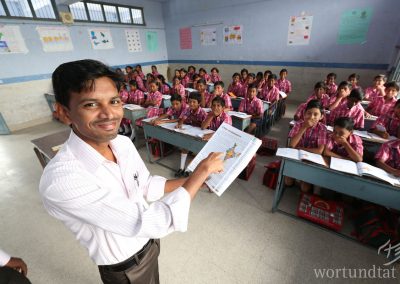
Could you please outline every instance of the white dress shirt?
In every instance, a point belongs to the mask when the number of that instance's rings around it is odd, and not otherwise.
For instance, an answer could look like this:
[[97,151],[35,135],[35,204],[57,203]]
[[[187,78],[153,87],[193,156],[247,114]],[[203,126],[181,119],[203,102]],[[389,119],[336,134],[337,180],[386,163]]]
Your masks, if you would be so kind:
[[[129,138],[119,135],[109,143],[118,164],[106,159],[88,144],[71,131],[70,137],[57,154],[49,163],[44,170],[39,187],[44,206],[49,214],[62,221],[75,235],[82,245],[86,247],[90,256],[97,265],[108,265],[118,263],[125,260],[137,252],[148,242],[149,238],[161,238],[174,231],[185,232],[187,228],[190,203],[190,197],[187,191],[182,187],[163,197],[166,179],[159,176],[151,176],[139,154]],[[148,204],[144,198],[153,203]]]
[[9,261],[11,258],[7,253],[0,249],[0,267],[2,267],[6,265]]

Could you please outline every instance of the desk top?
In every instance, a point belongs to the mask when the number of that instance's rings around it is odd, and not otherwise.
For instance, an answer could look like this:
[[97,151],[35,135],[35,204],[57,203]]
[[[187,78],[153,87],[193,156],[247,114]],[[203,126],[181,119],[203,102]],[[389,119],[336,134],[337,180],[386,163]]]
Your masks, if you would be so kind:
[[47,157],[51,159],[56,155],[57,151],[53,151],[52,147],[58,146],[64,143],[68,138],[71,131],[70,129],[66,129],[66,130],[42,137],[37,139],[31,140],[31,143],[33,143],[35,147]]

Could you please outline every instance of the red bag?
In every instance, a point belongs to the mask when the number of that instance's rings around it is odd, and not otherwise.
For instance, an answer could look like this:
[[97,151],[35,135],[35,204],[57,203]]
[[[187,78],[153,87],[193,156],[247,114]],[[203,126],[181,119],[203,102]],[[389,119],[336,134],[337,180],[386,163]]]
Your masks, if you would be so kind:
[[243,171],[239,174],[238,178],[248,181],[250,177],[254,170],[256,163],[256,155],[254,155],[254,156],[250,161],[249,163]]
[[274,161],[265,166],[267,169],[264,175],[263,180],[263,184],[272,189],[275,189],[277,184],[281,164],[281,160],[276,160],[278,161]]

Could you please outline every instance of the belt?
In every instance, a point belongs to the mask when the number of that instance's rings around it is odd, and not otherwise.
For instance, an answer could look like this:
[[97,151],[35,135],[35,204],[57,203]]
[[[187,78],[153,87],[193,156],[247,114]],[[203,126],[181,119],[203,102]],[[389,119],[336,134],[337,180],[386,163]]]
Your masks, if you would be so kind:
[[99,268],[106,270],[115,272],[119,272],[124,271],[134,266],[136,266],[140,264],[140,262],[146,254],[147,252],[155,241],[154,239],[150,239],[143,247],[142,249],[132,256],[124,261],[116,264],[108,265],[99,265]]

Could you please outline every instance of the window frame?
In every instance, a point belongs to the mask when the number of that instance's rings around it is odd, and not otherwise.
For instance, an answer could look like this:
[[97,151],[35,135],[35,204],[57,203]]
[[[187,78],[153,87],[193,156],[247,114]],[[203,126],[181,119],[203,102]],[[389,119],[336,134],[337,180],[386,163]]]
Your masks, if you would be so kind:
[[56,22],[60,21],[59,10],[58,12],[57,6],[55,2],[55,0],[50,0],[50,3],[53,9],[53,10],[55,17],[54,19],[50,18],[43,18],[37,17],[34,9],[31,0],[27,0],[30,9],[32,14],[32,17],[12,16],[11,15],[5,0],[0,0],[6,14],[5,16],[0,15],[0,19],[17,19],[26,20],[43,21],[47,21]]
[[[135,26],[146,26],[146,24],[144,16],[144,11],[143,7],[132,6],[117,4],[104,2],[92,1],[78,1],[83,3],[85,8],[85,10],[88,20],[81,20],[75,19],[73,20],[77,22],[88,23],[94,23],[109,24],[114,25]],[[103,15],[104,21],[96,21],[90,20],[90,17],[88,8],[87,3],[98,4],[100,4]],[[108,22],[105,13],[103,5],[109,6],[113,6],[115,7],[117,12],[118,22]],[[131,19],[131,23],[125,23],[121,22],[121,16],[120,16],[118,7],[127,8],[129,9],[130,17]],[[143,22],[143,24],[137,24],[133,23],[132,14],[131,8],[132,9],[136,9],[141,11],[142,18]],[[71,12],[69,5],[68,6],[69,12]],[[5,0],[0,0],[0,1],[4,1]]]

